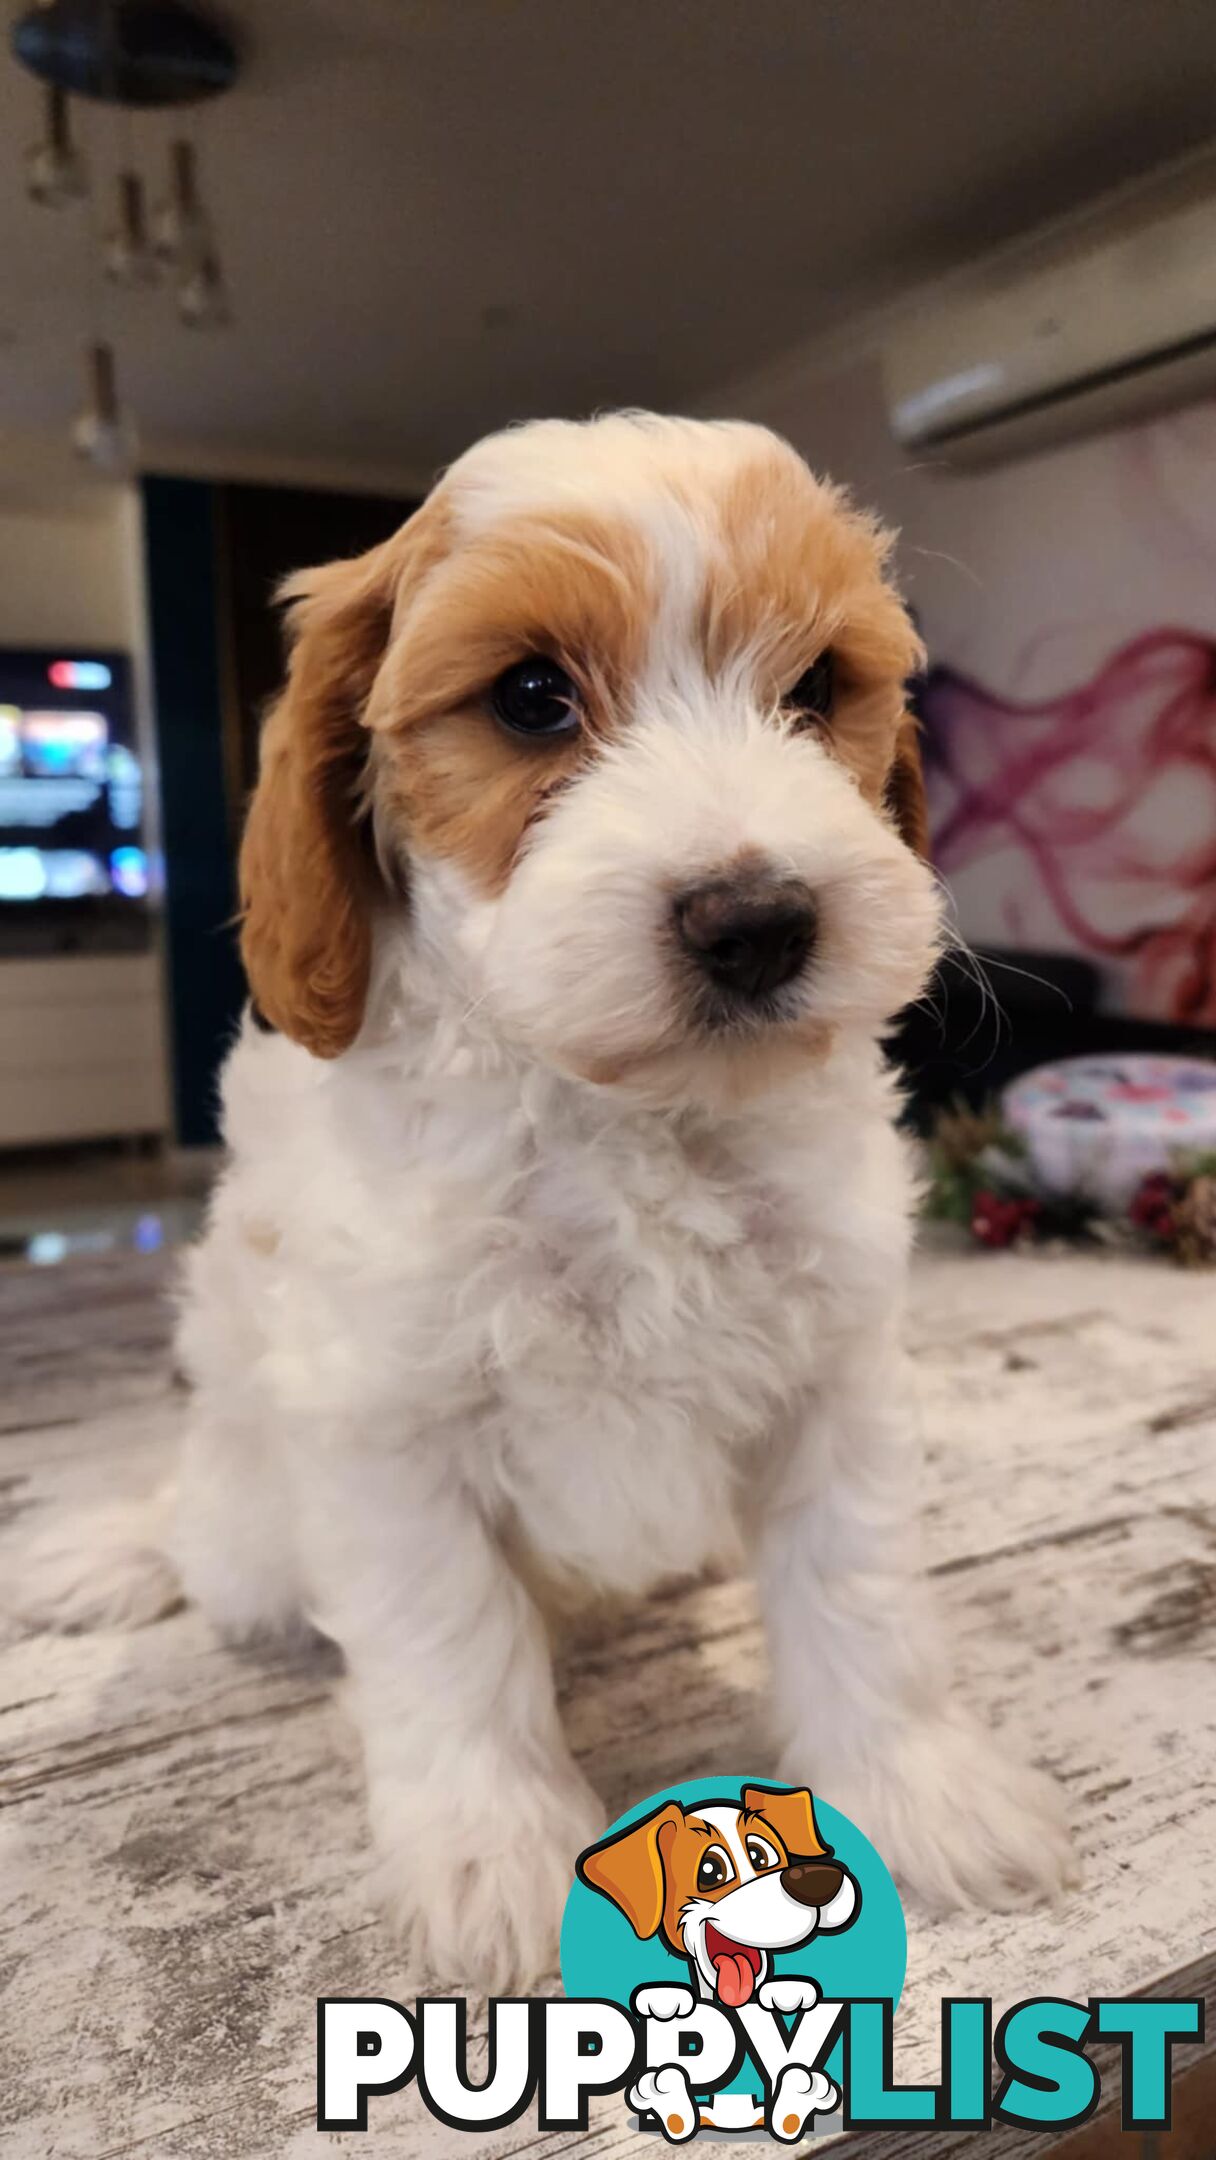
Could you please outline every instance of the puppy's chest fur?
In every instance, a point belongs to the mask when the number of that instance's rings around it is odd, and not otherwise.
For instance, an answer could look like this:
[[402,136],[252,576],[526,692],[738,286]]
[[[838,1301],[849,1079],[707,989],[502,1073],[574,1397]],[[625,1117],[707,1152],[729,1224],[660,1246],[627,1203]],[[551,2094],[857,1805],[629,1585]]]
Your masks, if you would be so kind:
[[524,1148],[507,1223],[498,1225],[499,1257],[483,1280],[490,1401],[475,1438],[480,1467],[490,1475],[511,1533],[546,1573],[568,1573],[627,1590],[690,1567],[724,1548],[729,1537],[735,1490],[785,1403],[811,1382],[823,1342],[816,1277],[823,1256],[804,1203],[790,1187],[713,1132],[626,1129],[581,1140],[571,1132],[533,1134]]
[[[268,1093],[274,1128],[272,1204],[282,1235],[272,1257],[247,1260],[270,1294],[257,1300],[298,1399],[315,1406],[326,1395],[331,1367],[343,1410],[367,1445],[444,1447],[501,1533],[550,1574],[631,1592],[727,1550],[739,1503],[764,1475],[767,1443],[820,1376],[835,1340],[888,1298],[904,1251],[905,1182],[884,1087],[846,1087],[840,1100],[721,1121],[632,1115],[568,1085],[448,1071],[397,1092],[356,1062],[290,1104]],[[258,1148],[244,1158],[238,1135],[237,1162],[213,1237],[248,1220]],[[246,1125],[232,1070],[228,1099]],[[261,1105],[248,1139],[263,1138]]]
[[712,1133],[631,1142],[623,1135],[575,1146],[540,1142],[518,1181],[511,1235],[505,1240],[502,1298],[512,1323],[498,1334],[498,1359],[507,1383],[521,1370],[555,1372],[592,1363],[599,1376],[676,1375],[693,1353],[700,1362],[719,1344],[724,1364],[736,1358],[762,1317],[767,1332],[780,1327],[785,1292],[805,1287],[819,1255],[804,1208],[782,1183],[745,1163]]

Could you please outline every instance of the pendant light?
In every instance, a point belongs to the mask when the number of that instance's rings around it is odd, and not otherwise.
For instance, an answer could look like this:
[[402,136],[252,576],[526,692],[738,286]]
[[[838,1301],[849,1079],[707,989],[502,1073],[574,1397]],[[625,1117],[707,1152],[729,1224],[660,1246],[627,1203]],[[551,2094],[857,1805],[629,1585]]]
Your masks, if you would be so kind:
[[231,316],[227,293],[219,258],[210,246],[186,271],[178,285],[176,297],[179,316],[184,325],[196,329],[222,328],[230,322]]
[[152,221],[152,245],[158,259],[165,264],[184,266],[202,254],[210,242],[209,222],[202,205],[198,184],[197,163],[193,143],[177,138],[170,146],[169,179],[167,193],[154,210]]
[[114,284],[128,288],[142,287],[157,282],[159,267],[148,237],[143,181],[137,172],[124,169],[117,177],[117,218],[103,239],[102,255],[105,274]]
[[86,348],[86,401],[71,426],[71,444],[77,456],[108,477],[120,477],[131,470],[135,462],[136,442],[133,421],[119,401],[113,348],[106,342],[95,342]]
[[72,139],[68,94],[60,85],[48,83],[43,94],[45,132],[43,138],[26,152],[25,165],[26,190],[31,199],[44,207],[61,208],[87,195],[87,175],[83,160]]

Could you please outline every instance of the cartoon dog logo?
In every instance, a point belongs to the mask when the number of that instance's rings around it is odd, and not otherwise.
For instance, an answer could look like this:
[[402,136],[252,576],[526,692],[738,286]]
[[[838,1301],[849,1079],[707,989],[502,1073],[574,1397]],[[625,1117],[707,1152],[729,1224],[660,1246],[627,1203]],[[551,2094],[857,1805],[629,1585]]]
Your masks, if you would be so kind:
[[[673,1956],[687,1960],[692,1989],[649,1987],[645,2007],[654,2016],[686,2016],[695,1997],[734,2011],[750,2003],[788,2015],[813,2007],[820,1997],[814,1981],[795,1974],[773,1975],[774,1954],[805,1946],[815,1936],[848,1928],[860,1911],[860,1886],[819,1835],[810,1791],[745,1786],[740,1800],[708,1799],[687,1808],[674,1800],[583,1852],[576,1864],[579,1878],[619,1908],[640,1940],[659,1937]],[[692,2086],[682,2069],[677,2078],[649,2072],[630,2093],[631,2102],[677,2139],[701,2125],[722,2129],[750,2127],[765,2119],[759,2097],[725,2094],[692,2114]],[[828,2078],[801,2072],[800,2123],[838,2097]]]

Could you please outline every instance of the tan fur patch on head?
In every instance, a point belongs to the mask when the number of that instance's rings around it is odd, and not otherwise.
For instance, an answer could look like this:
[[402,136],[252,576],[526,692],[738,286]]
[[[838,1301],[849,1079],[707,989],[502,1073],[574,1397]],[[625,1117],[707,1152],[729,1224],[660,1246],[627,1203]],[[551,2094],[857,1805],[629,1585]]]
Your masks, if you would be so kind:
[[[575,775],[618,724],[628,685],[637,674],[655,601],[653,575],[641,538],[628,524],[587,515],[519,516],[469,543],[444,566],[402,624],[367,719],[377,734],[377,796],[412,847],[457,862],[480,891],[491,896],[503,888],[529,828],[549,796]],[[512,734],[495,719],[489,695],[494,682],[511,664],[536,653],[555,659],[572,676],[579,694],[584,727],[568,740],[532,742]]]
[[743,655],[752,659],[761,693],[777,704],[821,653],[830,648],[836,663],[836,697],[831,721],[822,731],[825,744],[854,775],[869,803],[883,808],[905,714],[904,685],[923,655],[919,641],[899,598],[885,575],[892,540],[877,523],[853,507],[843,492],[817,480],[789,446],[774,441],[748,460],[724,491],[716,510],[723,555],[710,574],[705,598],[704,647],[710,673],[722,673]]

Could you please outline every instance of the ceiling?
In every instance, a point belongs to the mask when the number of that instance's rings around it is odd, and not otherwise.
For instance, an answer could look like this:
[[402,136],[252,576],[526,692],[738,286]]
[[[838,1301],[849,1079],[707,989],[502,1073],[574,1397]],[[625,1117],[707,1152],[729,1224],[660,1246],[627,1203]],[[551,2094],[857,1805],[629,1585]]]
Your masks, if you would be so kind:
[[[623,403],[678,407],[965,258],[1209,137],[1216,122],[1216,7],[1200,0],[609,0],[248,0],[232,12],[249,55],[241,85],[196,122],[204,180],[222,239],[236,320],[222,335],[180,329],[165,294],[105,295],[93,266],[88,208],[54,214],[26,203],[20,153],[38,131],[36,87],[10,60],[0,63],[0,430],[60,429],[79,398],[79,341],[100,328],[115,338],[123,382],[153,456],[390,481],[426,473],[477,433],[515,416]],[[95,174],[108,179],[128,140],[158,175],[171,129],[162,115],[126,120],[91,107],[81,128]]]

